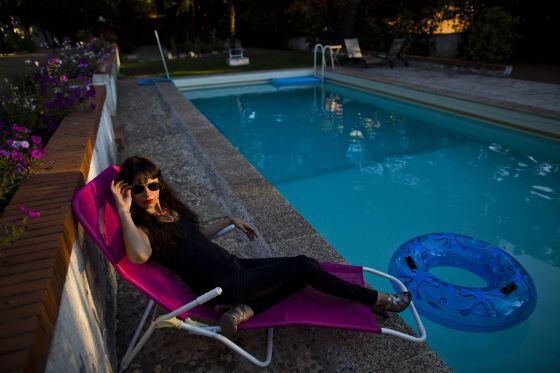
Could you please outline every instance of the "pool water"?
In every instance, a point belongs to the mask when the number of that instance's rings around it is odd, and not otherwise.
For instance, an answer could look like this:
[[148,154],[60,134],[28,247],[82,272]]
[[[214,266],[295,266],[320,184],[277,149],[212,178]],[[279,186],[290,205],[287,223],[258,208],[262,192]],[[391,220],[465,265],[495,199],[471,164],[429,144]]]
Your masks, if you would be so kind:
[[[460,372],[479,371],[512,371],[555,370],[560,362],[559,345],[560,263],[560,143],[451,114],[327,83],[324,87],[304,87],[277,91],[267,85],[183,93],[261,173],[314,227],[349,263],[369,266],[386,271],[393,252],[409,238],[433,232],[453,232],[475,237],[500,247],[515,257],[533,277],[538,296],[536,310],[526,321],[508,330],[489,333],[464,332],[444,327],[423,318],[428,334],[428,343],[452,368]],[[456,284],[468,286],[485,286],[484,281],[471,273],[447,267],[434,269],[434,273]],[[388,284],[368,277],[370,284],[385,290],[392,290]],[[403,316],[410,325],[415,325],[409,312]]]

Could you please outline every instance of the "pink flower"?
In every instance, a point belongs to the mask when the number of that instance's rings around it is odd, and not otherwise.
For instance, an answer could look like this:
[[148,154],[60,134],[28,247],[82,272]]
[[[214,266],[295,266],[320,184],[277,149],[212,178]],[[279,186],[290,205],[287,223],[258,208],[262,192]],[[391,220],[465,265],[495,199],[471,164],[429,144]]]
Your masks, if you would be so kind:
[[23,132],[29,132],[29,129],[25,127],[21,126],[18,125],[14,123],[13,125],[12,123],[12,129],[16,131]]
[[29,209],[24,206],[20,206],[19,210],[27,214],[29,217],[34,218],[39,217],[41,216],[40,212]]
[[32,218],[36,218],[41,216],[40,212],[36,211],[28,210],[27,212],[28,216]]
[[65,75],[63,75],[62,74],[61,79],[63,82],[67,82],[68,80],[67,76]]
[[33,135],[32,134],[31,139],[34,144],[41,144],[42,140],[40,136],[37,136]]
[[14,161],[18,161],[22,159],[22,153],[21,153],[17,150],[13,150],[11,154],[10,153],[10,158]]
[[37,149],[33,149],[31,153],[31,157],[35,159],[37,159],[41,158],[43,154],[38,150]]

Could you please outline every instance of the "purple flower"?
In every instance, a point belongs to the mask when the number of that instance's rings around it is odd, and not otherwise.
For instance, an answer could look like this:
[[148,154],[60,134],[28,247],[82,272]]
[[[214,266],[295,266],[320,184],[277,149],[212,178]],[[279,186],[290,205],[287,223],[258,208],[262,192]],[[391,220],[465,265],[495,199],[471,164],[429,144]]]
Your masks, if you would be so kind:
[[31,152],[31,156],[33,159],[37,159],[41,158],[43,154],[37,149],[33,149]]
[[96,106],[93,102],[90,106],[90,108],[92,111],[96,109]]
[[34,144],[41,144],[42,140],[40,136],[37,136],[33,135],[32,134],[31,139]]
[[28,132],[31,131],[27,128],[22,126],[20,126],[14,123],[13,125],[12,123],[12,129],[19,132]]
[[5,157],[10,157],[10,152],[8,152],[8,151],[4,149],[0,149],[0,155],[4,156]]
[[89,84],[86,87],[86,92],[85,96],[87,99],[96,97],[95,96],[95,92],[96,94],[95,88],[93,85]]
[[24,169],[24,165],[21,163],[17,165],[17,169],[20,174],[23,173]]

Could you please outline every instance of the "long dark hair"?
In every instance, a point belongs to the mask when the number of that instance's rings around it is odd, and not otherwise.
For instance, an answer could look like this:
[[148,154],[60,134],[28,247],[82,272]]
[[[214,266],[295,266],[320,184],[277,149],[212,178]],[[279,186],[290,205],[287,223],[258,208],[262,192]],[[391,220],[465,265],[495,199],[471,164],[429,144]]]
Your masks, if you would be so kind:
[[166,260],[175,248],[177,244],[188,232],[188,228],[199,229],[199,219],[197,214],[178,198],[175,192],[166,182],[162,176],[160,167],[151,160],[142,156],[131,156],[122,163],[118,179],[132,185],[137,176],[141,182],[146,183],[148,179],[158,179],[162,185],[159,195],[159,200],[162,208],[176,211],[179,215],[180,224],[171,224],[162,222],[154,216],[148,213],[142,208],[137,206],[133,203],[131,207],[131,213],[134,223],[138,226],[142,226],[147,230],[153,252],[154,259],[159,260]]

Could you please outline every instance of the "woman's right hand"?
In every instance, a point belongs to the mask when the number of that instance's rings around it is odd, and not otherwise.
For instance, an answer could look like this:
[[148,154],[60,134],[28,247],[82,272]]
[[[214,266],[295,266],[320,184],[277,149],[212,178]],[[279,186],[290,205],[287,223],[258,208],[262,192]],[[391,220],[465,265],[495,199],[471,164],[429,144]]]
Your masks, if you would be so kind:
[[111,190],[119,211],[125,211],[129,212],[131,207],[132,202],[131,193],[131,186],[126,183],[122,180],[116,183],[115,184],[113,179],[111,182]]

